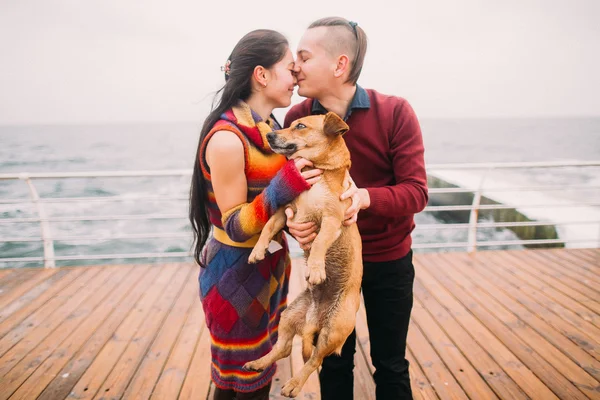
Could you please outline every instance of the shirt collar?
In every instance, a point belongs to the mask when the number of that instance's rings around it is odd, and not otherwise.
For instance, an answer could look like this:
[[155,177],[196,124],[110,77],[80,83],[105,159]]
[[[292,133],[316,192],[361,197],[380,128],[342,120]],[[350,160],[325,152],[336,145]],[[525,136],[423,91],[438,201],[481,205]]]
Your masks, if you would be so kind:
[[[345,121],[352,113],[354,109],[370,109],[370,100],[368,94],[365,89],[358,85],[356,85],[356,91],[344,118]],[[312,105],[311,114],[324,114],[328,112],[318,101],[319,100],[314,99]]]

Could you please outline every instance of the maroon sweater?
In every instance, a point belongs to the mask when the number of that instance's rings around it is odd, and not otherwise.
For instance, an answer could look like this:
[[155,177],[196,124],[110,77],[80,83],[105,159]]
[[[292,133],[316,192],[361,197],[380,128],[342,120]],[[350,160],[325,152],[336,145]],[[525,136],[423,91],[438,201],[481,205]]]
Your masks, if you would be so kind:
[[[343,136],[350,151],[352,164],[350,173],[357,186],[368,190],[371,201],[370,207],[358,214],[358,227],[363,241],[363,261],[368,262],[379,262],[399,259],[408,253],[412,245],[411,233],[415,227],[414,214],[423,210],[428,201],[428,194],[422,135],[418,119],[409,103],[402,98],[382,94],[370,89],[366,90],[357,85],[357,92],[345,120],[351,129]],[[327,112],[318,102],[308,99],[292,107],[286,116],[284,126],[288,127],[294,120],[312,114]]]

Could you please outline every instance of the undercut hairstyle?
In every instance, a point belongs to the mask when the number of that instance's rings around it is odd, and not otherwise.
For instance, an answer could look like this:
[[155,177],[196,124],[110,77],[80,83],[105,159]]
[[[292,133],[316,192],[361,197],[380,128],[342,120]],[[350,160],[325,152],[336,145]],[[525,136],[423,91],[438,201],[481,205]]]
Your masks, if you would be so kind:
[[347,81],[356,84],[361,73],[367,48],[367,38],[366,34],[361,27],[357,24],[341,17],[327,17],[318,20],[309,25],[309,29],[320,27],[326,27],[328,30],[325,40],[324,47],[332,56],[336,57],[342,54],[348,55],[351,65],[350,73]]

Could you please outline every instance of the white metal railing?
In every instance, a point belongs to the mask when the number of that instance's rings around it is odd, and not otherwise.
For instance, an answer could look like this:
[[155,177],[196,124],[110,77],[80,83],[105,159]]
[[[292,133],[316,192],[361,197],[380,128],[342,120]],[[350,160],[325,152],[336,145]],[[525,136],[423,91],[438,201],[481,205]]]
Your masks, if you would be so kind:
[[[507,170],[527,170],[549,168],[600,168],[600,161],[578,162],[541,162],[454,164],[428,164],[427,169],[429,175],[438,176],[445,171],[482,171],[477,184],[467,187],[430,188],[429,194],[473,194],[472,204],[456,205],[428,205],[423,212],[436,212],[469,211],[469,223],[433,224],[417,224],[418,231],[445,230],[468,230],[466,242],[413,243],[413,249],[434,249],[465,248],[470,251],[493,246],[594,243],[595,247],[600,247],[600,208],[600,196],[594,198],[565,201],[558,203],[521,204],[517,201],[509,204],[481,204],[482,196],[493,198],[496,193],[522,192],[529,191],[542,192],[599,190],[600,186],[588,185],[548,185],[484,187],[492,171]],[[21,180],[28,184],[30,199],[0,199],[0,205],[17,204],[21,207],[33,207],[38,217],[14,218],[0,218],[0,225],[11,224],[40,223],[40,237],[21,237],[16,234],[0,238],[0,244],[10,242],[43,242],[43,256],[0,257],[0,263],[27,262],[43,262],[46,267],[54,267],[57,261],[121,259],[171,258],[191,257],[190,252],[157,252],[113,254],[56,255],[54,243],[58,241],[84,241],[126,239],[190,239],[191,233],[167,232],[86,236],[52,235],[51,224],[59,222],[98,221],[128,221],[174,219],[187,220],[187,215],[180,213],[125,214],[48,217],[47,204],[103,202],[146,201],[183,201],[189,199],[182,195],[129,195],[44,198],[40,196],[34,184],[36,180],[91,178],[101,179],[131,177],[191,177],[191,170],[164,170],[160,171],[95,171],[89,172],[0,174],[0,181]],[[583,238],[534,239],[481,241],[477,239],[478,230],[486,228],[511,228],[537,226],[588,226],[598,234]],[[559,209],[586,208],[598,211],[596,215],[585,220],[548,218],[539,220],[518,222],[480,222],[479,211],[527,208],[527,210],[548,208]]]

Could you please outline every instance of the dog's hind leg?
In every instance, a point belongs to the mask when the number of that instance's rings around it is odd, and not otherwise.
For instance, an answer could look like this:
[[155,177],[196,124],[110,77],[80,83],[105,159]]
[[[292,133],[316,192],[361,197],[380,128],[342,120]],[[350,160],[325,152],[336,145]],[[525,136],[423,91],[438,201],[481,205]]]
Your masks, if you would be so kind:
[[282,207],[275,212],[269,219],[261,232],[260,236],[249,257],[248,262],[252,264],[264,259],[267,249],[272,238],[280,231],[284,228],[286,220],[285,209]]
[[315,335],[317,331],[317,327],[312,325],[310,327],[306,326],[302,336],[302,357],[305,364],[311,356],[314,348],[314,343]]
[[287,397],[296,397],[299,393],[309,376],[322,364],[324,357],[325,357],[331,354],[344,342],[347,337],[340,333],[325,327],[319,334],[316,346],[311,356],[300,371],[289,380],[286,383],[282,389],[281,394]]
[[301,333],[304,327],[306,315],[310,301],[310,295],[307,290],[299,295],[281,315],[281,319],[279,324],[278,337],[277,341],[270,352],[261,358],[247,363],[243,367],[243,369],[255,371],[261,371],[268,367],[277,361],[290,355],[294,336]]
[[312,353],[315,346],[315,337],[320,329],[320,324],[318,319],[317,310],[314,302],[311,302],[306,314],[306,322],[303,329],[301,333],[302,339],[302,354],[304,363],[306,363],[311,356]]

